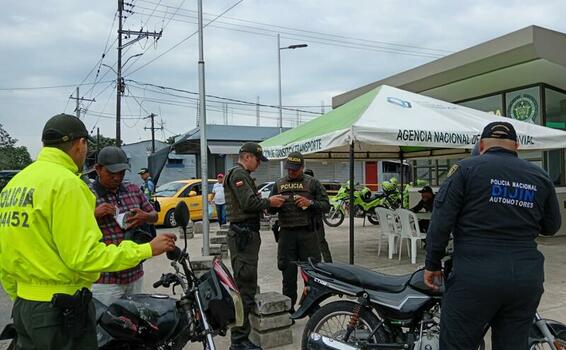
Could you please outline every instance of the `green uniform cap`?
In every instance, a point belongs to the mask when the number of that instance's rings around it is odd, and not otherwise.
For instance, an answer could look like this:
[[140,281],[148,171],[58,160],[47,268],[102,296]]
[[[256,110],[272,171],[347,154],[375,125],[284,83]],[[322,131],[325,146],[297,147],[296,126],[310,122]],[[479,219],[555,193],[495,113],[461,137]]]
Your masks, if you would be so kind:
[[259,159],[264,162],[269,160],[263,155],[263,151],[262,148],[259,144],[252,142],[247,142],[242,145],[239,151],[239,153],[249,153],[253,154]]

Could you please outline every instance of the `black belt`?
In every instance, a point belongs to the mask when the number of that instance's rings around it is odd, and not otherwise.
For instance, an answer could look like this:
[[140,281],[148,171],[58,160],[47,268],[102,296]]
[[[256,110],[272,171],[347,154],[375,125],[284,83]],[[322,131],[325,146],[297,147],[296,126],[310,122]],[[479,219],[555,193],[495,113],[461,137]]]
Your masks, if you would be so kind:
[[281,227],[281,230],[292,231],[302,231],[304,230],[309,231],[310,227],[311,226],[306,225],[306,226],[288,227]]

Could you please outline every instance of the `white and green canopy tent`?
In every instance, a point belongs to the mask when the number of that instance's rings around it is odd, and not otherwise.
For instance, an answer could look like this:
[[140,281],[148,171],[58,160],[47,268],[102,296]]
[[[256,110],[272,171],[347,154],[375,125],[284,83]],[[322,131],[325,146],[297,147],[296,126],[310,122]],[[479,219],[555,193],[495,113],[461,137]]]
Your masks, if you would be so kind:
[[[518,135],[521,149],[528,150],[561,149],[566,147],[566,132],[495,115],[383,85],[311,121],[262,142],[264,153],[269,159],[284,159],[290,152],[299,151],[308,157],[319,158],[350,158],[350,183],[353,190],[353,159],[409,159],[429,157],[465,156],[478,141],[483,128],[491,122],[498,120],[509,122],[514,125]],[[350,262],[353,263],[353,217],[350,221]]]

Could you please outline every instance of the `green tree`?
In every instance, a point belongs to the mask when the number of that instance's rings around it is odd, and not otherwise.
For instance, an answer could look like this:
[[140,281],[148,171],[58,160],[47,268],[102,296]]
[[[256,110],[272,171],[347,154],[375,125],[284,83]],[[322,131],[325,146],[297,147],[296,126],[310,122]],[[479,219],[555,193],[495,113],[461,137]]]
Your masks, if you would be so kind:
[[22,169],[33,162],[26,146],[16,146],[17,139],[12,138],[4,128],[2,124],[0,124],[0,170],[11,170],[9,169],[17,170]]
[[[106,137],[103,135],[99,135],[98,138],[98,148],[96,142],[91,142],[89,139],[88,144],[89,151],[94,151],[99,150],[107,146],[116,146],[116,141],[114,138]],[[97,138],[95,135],[94,139],[97,140]]]

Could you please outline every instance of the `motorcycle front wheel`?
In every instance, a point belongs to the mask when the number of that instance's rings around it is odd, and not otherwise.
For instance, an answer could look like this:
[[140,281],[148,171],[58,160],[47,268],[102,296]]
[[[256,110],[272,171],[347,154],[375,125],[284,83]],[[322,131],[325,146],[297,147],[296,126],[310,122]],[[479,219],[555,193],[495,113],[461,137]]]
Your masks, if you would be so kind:
[[336,301],[325,305],[315,312],[306,324],[302,337],[301,346],[301,350],[308,350],[307,344],[310,334],[314,332],[327,337],[352,345],[357,345],[361,342],[374,343],[389,343],[388,335],[383,329],[379,329],[369,338],[372,333],[380,323],[377,317],[369,310],[362,308],[360,311],[360,317],[355,329],[349,333],[347,328],[355,309],[359,305],[350,301]]
[[327,225],[331,227],[337,227],[341,225],[343,223],[345,216],[344,212],[334,207],[332,207],[328,213],[323,216],[323,220],[326,224]]

